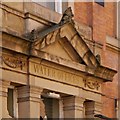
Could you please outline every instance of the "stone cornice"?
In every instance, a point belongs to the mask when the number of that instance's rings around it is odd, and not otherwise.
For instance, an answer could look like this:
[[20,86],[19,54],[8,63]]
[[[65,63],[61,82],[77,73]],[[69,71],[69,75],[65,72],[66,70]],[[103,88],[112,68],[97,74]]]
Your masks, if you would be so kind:
[[15,37],[22,40],[30,42],[30,40],[23,36],[18,33],[11,30],[10,29],[0,28],[0,32],[1,30],[2,34],[6,34],[7,36],[7,34],[11,36]]
[[110,36],[106,36],[106,45],[107,47],[112,49],[118,52],[120,51],[120,44],[119,46],[120,40]]
[[[24,3],[25,11],[26,12],[28,12],[37,17],[39,17],[45,19],[47,21],[52,22],[50,23],[55,23],[59,22],[59,20],[61,17],[62,16],[58,13],[49,9],[44,7],[45,6],[42,6],[39,4],[32,2],[30,2],[26,3],[28,2]],[[33,8],[35,9],[30,9]]]
[[117,71],[104,66],[99,66],[96,70],[94,75],[97,76],[99,76],[101,79],[102,77],[105,82],[112,81],[114,76],[117,72]]
[[45,19],[39,16],[37,16],[33,13],[31,13],[27,12],[26,14],[25,12],[25,19],[31,19],[44,24],[44,25],[51,26],[53,23],[48,20]]
[[[28,55],[29,53],[28,48],[29,50],[29,44],[32,42],[28,39],[24,38],[24,37],[13,32],[8,31],[6,30],[2,30],[2,41],[0,47],[10,50],[24,54]],[[11,44],[8,44],[9,43]]]
[[42,58],[44,60],[60,65],[66,67],[76,70],[83,73],[83,76],[85,73],[88,78],[89,76],[94,78],[95,77],[101,81],[101,80],[105,82],[111,82],[113,78],[113,77],[117,72],[118,71],[102,66],[100,66],[95,69],[89,68],[88,66],[78,63],[68,60],[52,55],[47,53],[41,52],[38,53],[37,51],[34,51],[33,55],[34,55],[33,57],[40,59]]
[[18,16],[24,18],[24,12],[18,10],[6,5],[3,3],[1,4],[0,2],[0,8],[1,8],[6,11],[10,13]]
[[[13,8],[3,3],[1,4],[0,2],[0,8],[5,11],[15,15],[23,18],[27,18],[32,19],[36,21],[44,24],[50,26],[57,21],[58,15],[60,20],[61,15],[51,10],[49,10],[46,8],[45,8],[42,6],[35,3],[31,3],[33,2],[29,3],[23,3],[24,5],[24,9],[20,11],[20,10]],[[46,13],[50,12],[50,14],[54,14],[55,18],[54,16],[52,21],[52,18],[46,18],[47,16],[46,17],[44,13],[38,14],[39,12],[38,11],[30,10],[29,9],[29,4],[31,4],[31,5],[40,9]]]

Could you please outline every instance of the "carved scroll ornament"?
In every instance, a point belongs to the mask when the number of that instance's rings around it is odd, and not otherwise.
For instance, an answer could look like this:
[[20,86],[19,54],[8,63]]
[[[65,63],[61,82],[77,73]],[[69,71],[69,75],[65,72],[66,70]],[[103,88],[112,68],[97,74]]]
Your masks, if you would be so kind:
[[99,90],[100,85],[99,82],[95,81],[88,80],[84,79],[83,82],[84,80],[84,86],[90,88],[90,89],[94,89]]
[[8,66],[12,68],[20,68],[22,71],[23,67],[24,65],[25,67],[25,61],[22,61],[21,58],[18,58],[10,56],[1,56],[1,62],[3,62]]

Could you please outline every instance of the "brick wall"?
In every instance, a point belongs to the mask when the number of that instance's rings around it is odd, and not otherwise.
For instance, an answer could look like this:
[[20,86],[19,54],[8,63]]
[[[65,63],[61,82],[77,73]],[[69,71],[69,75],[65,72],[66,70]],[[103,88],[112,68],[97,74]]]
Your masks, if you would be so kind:
[[[102,64],[105,66],[107,66],[113,69],[118,69],[118,52],[114,50],[108,48],[107,45],[106,40],[106,36],[108,35],[112,37],[116,37],[116,5],[117,4],[108,2],[104,4],[104,7],[96,3],[85,2],[77,3],[77,1],[74,5],[75,19],[76,21],[84,24],[91,27],[92,31],[92,39],[97,43],[99,43],[104,46],[102,47],[101,52]],[[115,103],[115,98],[117,98],[117,94],[118,90],[117,87],[118,81],[117,74],[114,78],[112,83],[104,83],[102,87],[102,95],[103,93],[102,101],[103,105],[102,114],[107,116],[110,117],[114,117],[116,116]]]
[[116,36],[115,25],[116,24],[115,17],[116,19],[115,12],[115,3],[110,3],[110,2],[105,3],[104,7],[96,3],[88,2],[78,2],[80,3],[75,2],[74,9],[75,7],[75,20],[79,22],[81,22],[87,25],[92,27],[93,29],[93,39],[98,42],[102,44],[104,43],[106,34],[107,34],[114,37]]

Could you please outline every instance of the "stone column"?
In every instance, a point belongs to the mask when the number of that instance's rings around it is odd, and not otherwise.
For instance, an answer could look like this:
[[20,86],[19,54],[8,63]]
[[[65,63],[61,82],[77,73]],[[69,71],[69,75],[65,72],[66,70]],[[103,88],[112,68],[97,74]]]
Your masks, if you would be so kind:
[[41,98],[41,94],[43,90],[43,89],[37,87],[29,86],[21,86],[23,87],[19,87],[18,90],[18,117],[21,118],[40,118],[41,113],[40,112],[40,107],[41,109],[40,104],[42,103]]
[[86,101],[85,104],[85,114],[86,118],[94,118],[94,114],[100,114],[101,113],[102,105],[100,102],[90,101]]
[[85,99],[78,97],[72,96],[68,96],[70,97],[64,97],[63,100],[63,104],[64,118],[83,118],[84,113],[83,104]]
[[11,82],[7,81],[0,80],[0,119],[5,118],[11,118],[11,117],[8,112],[7,107],[7,102],[8,90],[9,85],[10,87],[10,83]]

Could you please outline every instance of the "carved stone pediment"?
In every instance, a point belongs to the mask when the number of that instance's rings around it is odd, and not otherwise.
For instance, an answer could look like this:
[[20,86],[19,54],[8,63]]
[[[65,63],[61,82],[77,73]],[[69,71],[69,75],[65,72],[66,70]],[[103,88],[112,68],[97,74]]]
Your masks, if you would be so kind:
[[[32,32],[33,36],[35,36],[31,38],[35,38],[33,40],[33,44],[31,46],[32,50],[32,54],[37,55],[38,55],[37,52],[41,51],[52,54],[56,56],[58,56],[62,58],[68,59],[79,63],[83,63],[91,68],[97,68],[95,67],[99,66],[99,62],[93,54],[89,48],[86,44],[85,42],[77,31],[74,25],[74,23],[71,19],[71,21],[63,22],[64,23],[60,22],[59,24],[55,24],[55,25],[41,32],[41,33],[37,31]],[[36,34],[37,33],[39,34]],[[64,54],[61,54],[62,53]]]
[[66,11],[61,20],[60,23],[56,24],[45,30],[40,32],[39,30],[33,30],[30,36],[31,36],[32,43],[30,49],[31,47],[30,54],[32,55],[52,61],[57,61],[57,63],[60,63],[61,59],[64,60],[64,59],[67,60],[71,61],[76,62],[85,66],[86,66],[86,70],[85,72],[90,74],[90,70],[93,76],[99,77],[106,81],[111,81],[116,72],[116,71],[100,65],[100,63],[98,60],[91,51],[79,33],[76,29],[74,23],[74,21],[72,20],[72,14],[70,14],[71,10],[70,12],[70,8]]

